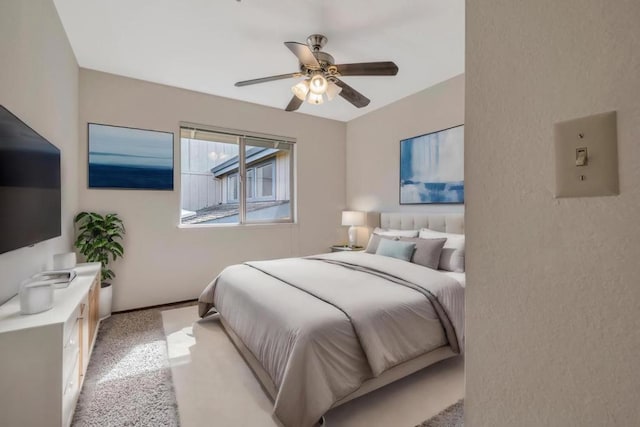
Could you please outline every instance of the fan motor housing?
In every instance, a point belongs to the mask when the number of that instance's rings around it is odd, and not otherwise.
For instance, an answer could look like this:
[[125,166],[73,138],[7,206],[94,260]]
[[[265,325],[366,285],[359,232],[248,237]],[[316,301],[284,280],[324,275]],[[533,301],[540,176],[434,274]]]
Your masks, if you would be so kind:
[[311,34],[307,39],[307,44],[310,46],[312,50],[317,51],[321,49],[321,48],[325,46],[328,40],[325,35],[319,34]]
[[334,58],[329,54],[325,52],[317,51],[318,52],[313,52],[314,55],[323,68],[325,68],[329,66],[334,64]]

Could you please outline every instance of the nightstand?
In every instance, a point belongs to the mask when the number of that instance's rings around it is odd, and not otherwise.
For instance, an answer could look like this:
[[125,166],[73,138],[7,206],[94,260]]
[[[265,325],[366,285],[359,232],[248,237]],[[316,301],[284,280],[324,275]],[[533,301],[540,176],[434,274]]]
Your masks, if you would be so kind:
[[352,251],[363,251],[365,248],[362,246],[357,246],[351,247],[347,245],[335,245],[331,247],[331,252]]

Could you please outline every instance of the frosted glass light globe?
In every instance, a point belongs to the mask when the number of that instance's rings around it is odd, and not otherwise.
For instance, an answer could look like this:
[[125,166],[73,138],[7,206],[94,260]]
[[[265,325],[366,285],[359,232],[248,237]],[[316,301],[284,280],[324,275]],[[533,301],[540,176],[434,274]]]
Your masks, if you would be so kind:
[[320,74],[316,74],[318,75],[313,76],[310,81],[310,91],[313,93],[322,95],[327,89],[328,83],[326,79]]

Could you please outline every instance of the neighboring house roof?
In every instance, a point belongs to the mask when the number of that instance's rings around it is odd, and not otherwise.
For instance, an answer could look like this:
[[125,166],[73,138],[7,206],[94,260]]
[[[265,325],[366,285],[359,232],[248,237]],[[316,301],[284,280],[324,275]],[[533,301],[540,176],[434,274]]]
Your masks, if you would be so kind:
[[[246,151],[246,161],[247,165],[254,163],[274,155],[278,152],[278,149],[273,148],[253,147]],[[238,169],[239,156],[235,156],[211,169],[211,171],[216,178],[231,173],[236,172]]]

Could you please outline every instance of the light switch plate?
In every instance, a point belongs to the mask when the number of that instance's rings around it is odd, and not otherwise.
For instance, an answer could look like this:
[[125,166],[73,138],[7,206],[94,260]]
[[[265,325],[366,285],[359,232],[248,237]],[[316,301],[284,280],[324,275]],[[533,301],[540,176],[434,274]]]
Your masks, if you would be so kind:
[[[554,124],[555,160],[555,197],[589,197],[615,195],[619,194],[617,139],[617,120],[615,111],[558,123]],[[587,158],[584,166],[577,166],[577,156],[584,147],[587,151]]]

